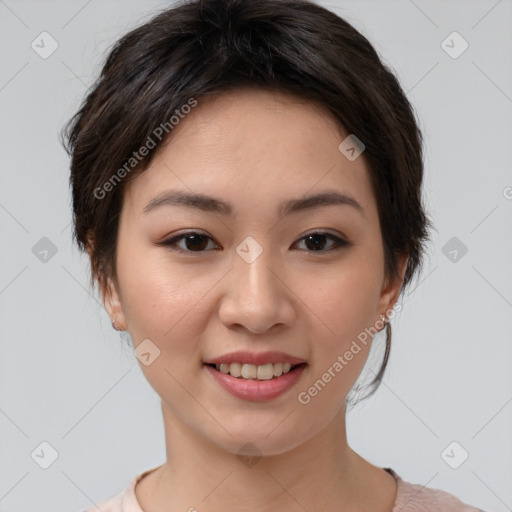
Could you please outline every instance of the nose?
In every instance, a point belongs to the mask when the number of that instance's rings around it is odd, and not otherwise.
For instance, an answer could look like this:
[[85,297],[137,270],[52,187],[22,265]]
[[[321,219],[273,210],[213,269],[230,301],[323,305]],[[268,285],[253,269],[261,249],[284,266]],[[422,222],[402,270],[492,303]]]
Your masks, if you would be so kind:
[[254,261],[248,262],[237,254],[234,255],[232,268],[224,280],[223,298],[219,308],[219,318],[227,328],[238,328],[242,327],[253,333],[265,333],[277,325],[281,327],[292,325],[295,319],[297,298],[292,289],[293,287],[279,263],[270,258],[270,251],[264,250]]

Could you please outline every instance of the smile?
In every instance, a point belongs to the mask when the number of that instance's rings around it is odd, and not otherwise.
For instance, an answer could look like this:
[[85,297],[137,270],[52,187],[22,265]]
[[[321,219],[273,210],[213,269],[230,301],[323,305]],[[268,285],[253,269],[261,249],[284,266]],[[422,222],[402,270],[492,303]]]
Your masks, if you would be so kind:
[[235,363],[227,364],[204,364],[203,367],[221,388],[238,398],[251,401],[266,401],[276,398],[292,388],[298,381],[308,365],[304,362],[296,365],[289,363],[271,363],[259,365]]
[[224,363],[213,365],[217,370],[224,374],[228,374],[236,378],[250,379],[267,380],[271,380],[289,372],[298,365],[293,365],[288,362],[279,362],[275,363],[269,363],[261,365],[258,365],[246,363]]

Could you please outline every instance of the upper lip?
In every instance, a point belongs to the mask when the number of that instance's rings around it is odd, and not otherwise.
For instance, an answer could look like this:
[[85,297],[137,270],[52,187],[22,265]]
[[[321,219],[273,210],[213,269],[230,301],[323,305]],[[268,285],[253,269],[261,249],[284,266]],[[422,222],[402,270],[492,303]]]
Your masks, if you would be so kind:
[[269,363],[277,363],[281,362],[284,363],[289,362],[292,366],[306,362],[302,359],[283,352],[274,351],[270,351],[258,353],[255,353],[247,351],[236,351],[203,361],[206,364],[220,364],[224,363],[227,364],[234,363],[259,365],[263,365]]

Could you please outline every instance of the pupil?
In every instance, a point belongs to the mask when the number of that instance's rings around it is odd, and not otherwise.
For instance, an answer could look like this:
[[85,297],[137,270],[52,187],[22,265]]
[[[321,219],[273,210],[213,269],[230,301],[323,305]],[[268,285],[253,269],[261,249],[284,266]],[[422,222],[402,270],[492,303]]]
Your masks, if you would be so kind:
[[[202,235],[188,235],[187,238],[187,245],[189,249],[191,248],[193,249],[202,248],[202,243],[204,246],[204,242],[207,238]],[[189,242],[192,240],[192,243]]]
[[[308,235],[306,241],[309,242],[313,240],[314,241],[313,246],[314,249],[323,248],[324,244],[325,246],[325,235],[319,234],[314,234],[312,235]],[[319,239],[323,239],[324,243],[319,243]],[[321,247],[318,246],[320,245]]]

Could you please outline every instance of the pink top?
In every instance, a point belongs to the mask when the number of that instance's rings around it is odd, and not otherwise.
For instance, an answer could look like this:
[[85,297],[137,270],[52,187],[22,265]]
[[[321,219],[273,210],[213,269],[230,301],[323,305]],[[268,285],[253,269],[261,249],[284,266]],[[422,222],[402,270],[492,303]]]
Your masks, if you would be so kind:
[[[423,487],[422,485],[405,482],[391,468],[382,468],[387,471],[394,477],[397,484],[397,493],[392,512],[485,512],[470,506],[460,501],[452,495],[440,490]],[[97,512],[98,508],[103,512],[144,512],[141,508],[137,500],[135,492],[135,487],[138,481],[146,475],[157,468],[153,468],[144,472],[132,479],[127,488],[115,497],[98,503],[97,507],[93,507],[80,512]]]

